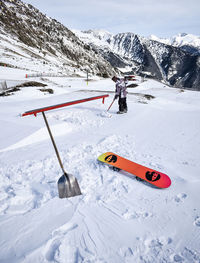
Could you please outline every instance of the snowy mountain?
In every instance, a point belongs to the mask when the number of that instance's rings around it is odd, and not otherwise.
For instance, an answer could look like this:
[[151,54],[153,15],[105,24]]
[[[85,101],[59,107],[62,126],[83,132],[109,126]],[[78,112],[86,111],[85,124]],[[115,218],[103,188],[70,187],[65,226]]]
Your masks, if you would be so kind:
[[[7,64],[10,66],[22,67],[21,62],[22,57],[25,62],[23,66],[25,68],[40,72],[42,70],[55,73],[60,72],[67,75],[80,74],[87,71],[91,74],[107,77],[114,75],[114,70],[109,63],[105,60],[101,56],[91,49],[91,47],[85,44],[78,38],[67,28],[54,19],[52,19],[43,14],[37,9],[30,4],[26,4],[19,0],[4,0],[0,2],[0,64]],[[27,68],[27,64],[30,66],[30,61],[32,61],[32,68]]]
[[[92,31],[82,32],[74,31],[84,42],[91,46],[99,52],[115,67],[119,67],[123,71],[137,72],[138,74],[145,73],[170,85],[182,88],[182,87],[199,90],[200,74],[200,57],[196,52],[191,54],[192,46],[189,51],[188,45],[182,43],[182,45],[175,44],[175,38],[173,44],[173,45],[166,42],[145,38],[132,33],[121,33],[116,35],[104,34],[100,33],[105,37],[99,37],[96,30],[95,35]],[[196,45],[198,46],[198,41],[195,41]]]
[[153,35],[151,35],[149,39],[157,41],[165,44],[170,45],[177,47],[179,47],[188,52],[194,55],[200,55],[200,37],[192,34],[181,33],[168,39],[163,38],[159,38]]

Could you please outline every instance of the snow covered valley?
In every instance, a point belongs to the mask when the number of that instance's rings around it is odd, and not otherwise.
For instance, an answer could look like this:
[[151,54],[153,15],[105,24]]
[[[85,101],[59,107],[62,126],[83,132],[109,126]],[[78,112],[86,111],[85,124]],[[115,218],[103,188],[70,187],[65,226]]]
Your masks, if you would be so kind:
[[[1,126],[0,145],[0,263],[58,262],[62,263],[97,262],[119,263],[124,262],[146,263],[161,262],[200,262],[200,199],[199,195],[200,183],[200,92],[164,87],[161,83],[151,80],[140,83],[138,78],[138,88],[128,88],[128,114],[117,115],[118,105],[116,101],[110,110],[111,118],[105,113],[113,99],[114,84],[111,80],[96,79],[87,85],[83,78],[46,77],[46,85],[54,90],[54,94],[43,93],[36,87],[26,87],[10,96],[0,97],[0,122]],[[67,199],[58,199],[57,182],[62,173],[41,114],[34,116],[20,117],[23,112],[33,109],[100,95],[109,94],[104,103],[100,100],[92,101],[47,112],[46,114],[66,171],[77,177],[83,195]],[[137,180],[123,172],[115,172],[105,165],[98,162],[97,157],[106,151],[112,151],[128,159],[168,174],[173,184],[167,189],[157,189]],[[25,71],[0,67],[0,79],[25,81]]]

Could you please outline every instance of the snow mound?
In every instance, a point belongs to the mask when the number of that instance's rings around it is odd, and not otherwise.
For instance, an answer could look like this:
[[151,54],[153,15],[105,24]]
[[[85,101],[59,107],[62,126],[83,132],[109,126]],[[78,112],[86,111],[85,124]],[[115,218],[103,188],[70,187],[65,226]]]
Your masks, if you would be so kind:
[[[109,80],[99,80],[88,85],[83,93],[83,81],[79,79],[68,79],[58,78],[53,81],[59,83],[53,95],[45,95],[27,87],[14,95],[0,98],[1,102],[0,120],[1,124],[0,157],[0,262],[61,262],[114,262],[200,262],[199,246],[200,242],[200,216],[199,193],[200,181],[199,174],[200,166],[199,162],[200,128],[199,116],[200,110],[200,93],[196,92],[172,89],[152,80],[145,81],[127,96],[128,114],[117,115],[118,104],[114,103],[109,112],[112,118],[102,116],[112,101],[112,96],[106,98],[105,104],[98,100],[45,113],[50,126],[65,169],[77,178],[82,192],[82,196],[66,199],[58,199],[57,182],[62,173],[41,115],[20,118],[18,113],[43,106],[92,96],[106,90],[115,90]],[[98,156],[108,150],[136,162],[163,172],[170,176],[173,184],[167,189],[157,189],[137,180],[134,176],[122,171],[117,172],[97,160]],[[148,93],[155,98],[141,103],[141,98]]]

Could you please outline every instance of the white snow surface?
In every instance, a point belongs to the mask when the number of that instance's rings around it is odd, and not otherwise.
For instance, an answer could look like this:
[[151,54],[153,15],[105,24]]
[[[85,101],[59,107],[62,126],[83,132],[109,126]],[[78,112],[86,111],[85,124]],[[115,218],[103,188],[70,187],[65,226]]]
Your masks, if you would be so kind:
[[[92,262],[97,263],[146,262],[200,262],[200,199],[199,195],[200,183],[200,93],[196,92],[166,87],[155,81],[149,80],[139,84],[138,88],[130,88],[127,99],[128,105],[128,114],[117,115],[118,105],[116,101],[110,110],[111,118],[107,116],[106,111],[113,99],[114,86],[112,81],[97,79],[87,84],[83,78],[46,77],[48,88],[54,88],[54,94],[41,93],[37,87],[26,87],[8,97],[0,97],[0,122],[1,126],[0,141],[0,263],[61,262],[66,263]],[[43,120],[42,115],[21,117],[21,113],[32,109],[100,95],[109,94],[104,103],[100,100],[96,100],[46,112],[47,117],[66,171],[74,175],[79,183],[83,195],[67,199],[58,199],[57,182],[62,173]],[[96,157],[107,151],[111,151],[131,160],[160,171],[169,175],[173,184],[167,189],[157,189],[136,180],[134,176],[129,176],[124,172],[115,172],[105,165],[98,162]],[[24,80],[24,71],[0,67],[0,79]],[[143,94],[153,95],[154,99],[149,100]]]

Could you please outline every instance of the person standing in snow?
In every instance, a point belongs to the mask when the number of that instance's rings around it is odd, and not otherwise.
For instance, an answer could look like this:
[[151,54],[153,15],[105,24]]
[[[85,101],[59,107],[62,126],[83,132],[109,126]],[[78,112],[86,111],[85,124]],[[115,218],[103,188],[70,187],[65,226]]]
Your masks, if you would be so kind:
[[119,98],[118,102],[119,106],[119,111],[116,113],[120,114],[128,112],[127,111],[127,104],[126,99],[127,93],[126,88],[127,90],[126,84],[127,84],[126,80],[122,78],[123,79],[118,78],[115,76],[111,79],[116,83],[115,85],[116,89],[115,90],[115,95],[114,99],[115,99]]

